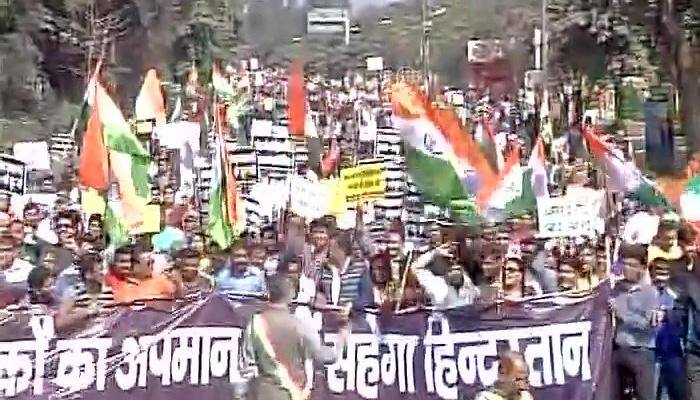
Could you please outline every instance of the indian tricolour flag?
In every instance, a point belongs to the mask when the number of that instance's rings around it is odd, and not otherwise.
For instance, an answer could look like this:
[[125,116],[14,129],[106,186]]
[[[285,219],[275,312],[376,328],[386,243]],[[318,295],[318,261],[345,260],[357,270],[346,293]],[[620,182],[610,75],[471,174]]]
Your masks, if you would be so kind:
[[[526,215],[532,215],[536,209],[536,198],[545,196],[540,192],[536,192],[533,183],[534,169],[530,166],[526,167],[520,166],[520,147],[513,147],[505,158],[504,167],[499,174],[499,178],[498,185],[493,188],[492,192],[488,197],[487,207],[483,207],[486,219],[492,221],[502,221],[512,217],[520,217]],[[531,156],[531,163],[533,163],[533,156]]]
[[497,181],[497,176],[480,150],[478,145],[460,125],[457,119],[451,111],[435,109],[419,91],[404,84],[398,84],[393,87],[391,92],[394,123],[398,129],[405,145],[405,156],[409,174],[424,197],[435,205],[452,210],[458,219],[468,220],[477,215],[476,199]]
[[536,198],[545,198],[549,197],[548,186],[548,176],[546,168],[544,143],[542,138],[538,137],[528,162],[531,173],[530,181],[533,194]]
[[104,144],[108,150],[110,171],[118,186],[118,197],[113,198],[108,204],[105,217],[106,227],[111,247],[119,247],[127,241],[129,232],[140,228],[143,224],[145,208],[148,202],[150,191],[147,172],[149,163],[149,154],[132,131],[130,126],[117,106],[100,83],[95,79],[92,85],[89,103],[95,109],[96,117],[94,129],[101,129]]
[[161,83],[155,69],[150,69],[146,73],[143,84],[135,104],[135,115],[138,120],[154,120],[156,125],[162,125],[166,123],[165,105],[161,87]]
[[234,129],[238,129],[240,125],[240,118],[247,108],[248,104],[248,97],[235,88],[228,79],[223,76],[215,63],[212,68],[212,74],[211,78],[215,96],[224,104],[226,105],[226,118],[229,125]]
[[212,67],[212,85],[216,95],[220,97],[224,100],[228,98],[234,97],[235,91],[233,87],[229,81],[223,76],[218,66],[215,63]]
[[230,247],[240,230],[241,225],[245,223],[245,213],[238,195],[236,188],[236,182],[230,166],[227,162],[225,140],[221,129],[222,123],[218,105],[214,104],[215,114],[214,129],[216,141],[212,163],[213,176],[209,204],[209,233],[213,241],[222,249]]
[[593,155],[597,162],[605,172],[607,178],[606,185],[609,190],[621,193],[627,196],[634,197],[642,203],[651,206],[666,206],[669,204],[667,190],[665,190],[664,185],[658,186],[644,176],[638,168],[631,162],[625,161],[619,152],[604,142],[596,135],[589,130],[584,130],[584,136],[587,142],[589,150]]

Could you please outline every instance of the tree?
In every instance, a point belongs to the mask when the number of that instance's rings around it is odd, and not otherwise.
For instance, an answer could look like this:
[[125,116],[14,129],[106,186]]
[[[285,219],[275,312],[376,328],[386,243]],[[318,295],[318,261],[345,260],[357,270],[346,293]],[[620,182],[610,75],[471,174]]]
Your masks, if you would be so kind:
[[[562,70],[570,69],[584,71],[594,77],[601,74],[591,74],[592,69],[614,71],[619,74],[643,76],[655,83],[671,82],[680,93],[680,112],[681,132],[685,135],[689,149],[700,150],[700,113],[695,109],[700,100],[700,51],[698,15],[700,8],[700,0],[620,0],[616,1],[550,0],[553,4],[550,13],[557,29],[557,37],[564,41],[549,41],[554,48],[552,61]],[[582,68],[581,61],[588,64],[588,68]],[[590,57],[581,57],[584,53]]]
[[[508,53],[518,65],[519,72],[530,66],[530,60],[532,30],[538,20],[540,0],[495,0],[491,1],[469,0],[444,0],[439,4],[447,9],[446,13],[433,19],[430,29],[431,51],[430,63],[433,71],[447,84],[459,84],[463,82],[466,63],[465,51],[467,41],[474,38],[489,39],[502,39],[506,46]],[[387,7],[367,9],[359,19],[367,22],[362,31],[369,31],[367,36],[379,42],[386,63],[396,69],[403,67],[419,68],[421,62],[419,45],[423,32],[421,21],[421,5],[419,0],[390,3]],[[390,25],[377,24],[379,17],[388,17],[391,21]]]

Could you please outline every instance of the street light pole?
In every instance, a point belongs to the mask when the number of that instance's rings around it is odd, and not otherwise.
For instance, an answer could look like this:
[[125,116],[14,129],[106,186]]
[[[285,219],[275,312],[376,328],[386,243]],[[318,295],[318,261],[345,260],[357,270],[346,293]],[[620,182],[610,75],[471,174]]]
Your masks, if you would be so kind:
[[429,61],[429,47],[427,27],[428,15],[428,5],[427,0],[421,0],[421,30],[422,28],[421,37],[420,51],[421,63],[421,67],[424,89],[427,94],[430,90],[429,73],[429,69],[428,65]]
[[541,95],[539,103],[539,135],[543,140],[547,144],[551,143],[552,137],[552,128],[549,113],[548,71],[548,19],[547,14],[548,4],[548,0],[541,0],[542,9],[541,10],[541,59],[540,63],[541,71]]
[[541,47],[542,45],[541,54],[541,62],[543,79],[543,83],[547,83],[548,61],[548,19],[547,14],[548,4],[548,0],[542,0],[541,19],[541,25],[542,29],[541,36]]

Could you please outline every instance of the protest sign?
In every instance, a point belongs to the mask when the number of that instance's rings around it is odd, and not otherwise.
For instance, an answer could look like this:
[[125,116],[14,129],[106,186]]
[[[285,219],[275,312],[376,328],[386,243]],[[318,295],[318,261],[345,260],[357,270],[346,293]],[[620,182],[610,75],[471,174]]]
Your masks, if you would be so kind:
[[[345,351],[337,362],[325,367],[325,374],[314,377],[312,399],[419,399],[423,400],[471,399],[482,388],[492,385],[497,377],[499,350],[510,349],[522,353],[530,370],[529,381],[536,399],[607,400],[611,396],[606,377],[609,372],[612,332],[607,305],[610,288],[605,282],[589,295],[567,297],[563,295],[508,303],[503,307],[468,306],[438,314],[422,311],[379,318],[374,314],[358,312],[351,315],[351,334]],[[84,400],[182,400],[195,398],[199,400],[232,399],[235,385],[244,382],[237,367],[242,332],[252,313],[262,306],[260,302],[214,294],[182,307],[176,314],[148,309],[122,311],[101,321],[95,321],[83,331],[68,337],[54,337],[49,324],[31,324],[26,316],[0,326],[0,397],[10,399],[80,398]],[[298,306],[295,313],[321,334],[325,344],[337,344],[338,315],[331,311],[321,312]]]
[[310,220],[322,217],[327,214],[331,200],[329,194],[322,184],[318,181],[305,178],[300,176],[295,175],[290,178],[290,210],[294,213]]
[[149,204],[144,207],[143,214],[143,223],[132,231],[131,234],[137,235],[138,234],[153,233],[157,233],[161,231],[161,210],[160,205],[154,204]]
[[252,119],[250,131],[253,138],[258,137],[267,137],[272,136],[272,131],[273,123],[271,120],[257,119]]
[[573,192],[561,197],[540,198],[537,202],[538,212],[539,232],[538,236],[543,238],[587,236],[602,232],[604,228],[604,221],[602,214],[604,207],[604,192],[586,189]]
[[27,171],[26,164],[18,159],[4,154],[0,156],[0,192],[16,195],[24,195],[26,188],[26,169]]
[[105,198],[96,190],[92,188],[88,188],[88,189],[81,191],[81,208],[86,216],[90,217],[88,216],[95,214],[104,215],[105,210],[106,206]]
[[386,185],[382,164],[369,164],[355,167],[347,168],[341,170],[340,175],[343,185],[344,194],[347,201],[352,202],[365,201],[375,199],[380,197],[385,193]]
[[381,71],[384,69],[383,58],[378,56],[373,56],[375,57],[367,57],[366,60],[366,67],[368,71]]
[[28,170],[51,170],[49,148],[47,141],[39,141],[37,142],[19,142],[14,144],[13,149],[13,153],[15,158],[25,163]]

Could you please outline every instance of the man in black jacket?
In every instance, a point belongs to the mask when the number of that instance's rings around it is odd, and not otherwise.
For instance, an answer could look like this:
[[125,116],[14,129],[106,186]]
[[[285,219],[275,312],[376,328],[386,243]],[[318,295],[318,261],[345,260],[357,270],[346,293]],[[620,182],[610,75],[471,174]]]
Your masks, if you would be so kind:
[[694,235],[684,238],[679,236],[679,243],[684,250],[687,267],[685,270],[675,268],[671,273],[671,279],[669,284],[679,295],[678,302],[680,306],[681,317],[685,327],[683,331],[686,333],[685,342],[687,390],[688,398],[692,400],[700,400],[700,260],[697,255]]

